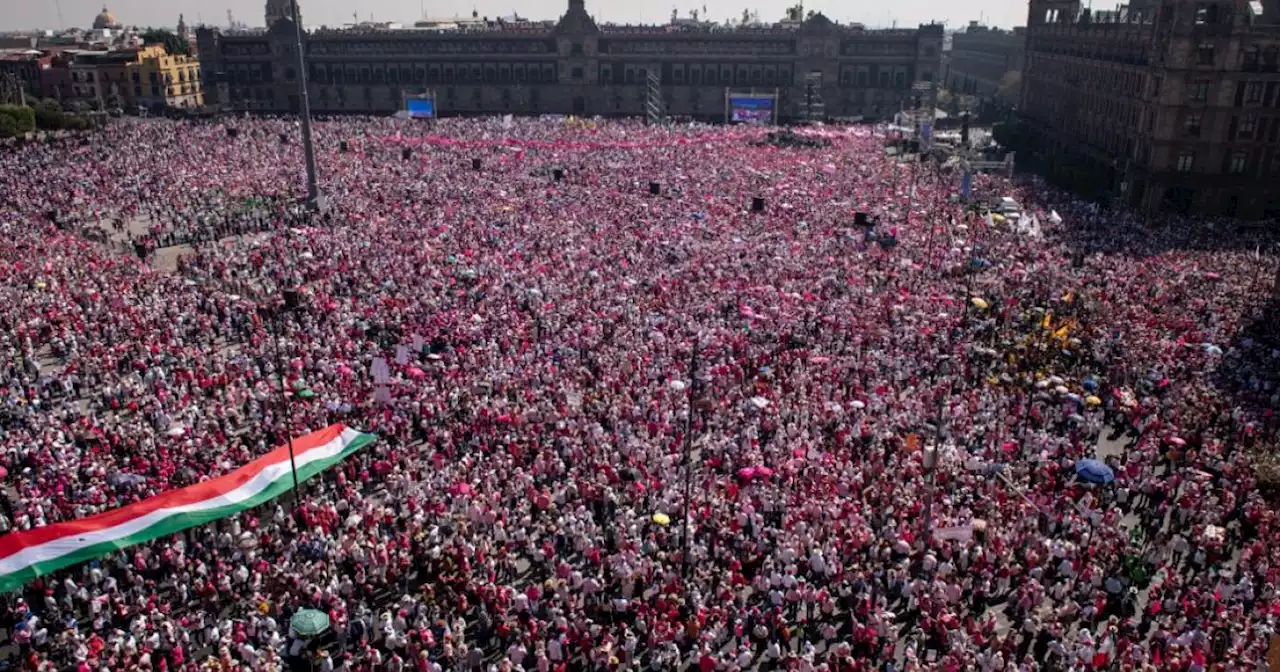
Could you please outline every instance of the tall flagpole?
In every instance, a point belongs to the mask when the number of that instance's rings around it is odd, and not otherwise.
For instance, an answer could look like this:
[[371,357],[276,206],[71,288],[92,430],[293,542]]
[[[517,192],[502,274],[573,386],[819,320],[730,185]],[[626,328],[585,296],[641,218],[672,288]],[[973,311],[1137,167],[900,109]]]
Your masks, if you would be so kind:
[[315,154],[313,144],[304,41],[299,8],[297,0],[292,0],[291,4],[296,41],[299,94],[302,140],[306,165],[308,190],[306,206],[311,211],[324,210],[322,196],[319,189]]

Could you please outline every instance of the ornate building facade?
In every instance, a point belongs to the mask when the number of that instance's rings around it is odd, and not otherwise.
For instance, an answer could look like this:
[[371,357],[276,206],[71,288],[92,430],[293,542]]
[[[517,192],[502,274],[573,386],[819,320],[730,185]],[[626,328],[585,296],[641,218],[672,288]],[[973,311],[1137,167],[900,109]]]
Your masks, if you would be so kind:
[[1084,191],[1112,195],[1147,212],[1176,211],[1255,218],[1280,218],[1280,0],[1137,0],[1114,11],[1090,11],[1077,0],[1031,0],[1019,114],[1030,145],[1023,151],[1053,175]]
[[[943,30],[939,24],[904,30],[868,30],[858,25],[837,25],[818,13],[806,20],[761,27],[728,29],[705,24],[658,26],[599,26],[587,12],[582,0],[570,0],[566,13],[556,23],[474,23],[449,28],[313,30],[306,34],[308,94],[315,113],[390,113],[404,108],[405,97],[432,92],[437,114],[553,114],[643,116],[654,74],[666,114],[723,121],[728,92],[776,94],[780,121],[812,114],[814,98],[821,99],[824,117],[882,119],[916,103],[938,76]],[[298,108],[295,30],[281,0],[267,3],[268,30],[235,34],[204,28],[196,34],[209,101],[229,109],[284,113]]]
[[[1025,27],[1017,27],[1012,30],[1003,30],[980,25],[976,21],[970,23],[966,30],[952,35],[952,47],[944,69],[946,88],[956,94],[972,95],[982,99],[995,99],[1000,96],[1003,84],[1010,81],[1010,73],[1021,73],[1026,37]],[[1017,104],[1017,87],[1012,87],[1013,100],[1006,101],[1011,104]]]

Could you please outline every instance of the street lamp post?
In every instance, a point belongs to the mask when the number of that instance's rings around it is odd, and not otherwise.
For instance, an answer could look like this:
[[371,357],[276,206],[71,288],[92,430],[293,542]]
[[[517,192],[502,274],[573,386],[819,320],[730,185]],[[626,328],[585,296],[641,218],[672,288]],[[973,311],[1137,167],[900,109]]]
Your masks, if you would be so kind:
[[271,324],[264,325],[271,342],[279,380],[279,391],[284,409],[286,424],[286,439],[288,447],[295,505],[301,503],[300,490],[296,466],[293,432],[292,404],[287,390],[285,361],[278,342],[284,336],[284,316],[291,312],[297,302],[296,290],[285,290],[284,304],[274,310],[264,309],[260,311],[265,320],[276,323],[276,332],[272,333]]
[[937,462],[937,446],[928,446],[923,450],[922,459],[926,474],[926,483],[923,542],[926,550],[931,546],[933,521],[932,511],[935,492],[935,481]]
[[[953,392],[953,382],[948,378],[948,389],[946,394],[939,397],[934,427],[935,431],[934,445],[923,450],[922,455],[922,463],[926,473],[926,500],[924,514],[924,548],[928,550],[932,541],[933,515],[933,505],[935,497],[935,488],[938,453],[943,441],[943,428],[945,405],[947,400]],[[949,355],[937,366],[936,373],[946,376],[950,374]]]
[[688,592],[689,553],[690,531],[692,507],[691,498],[692,474],[693,470],[692,455],[695,404],[697,397],[698,384],[697,373],[699,350],[699,343],[695,340],[690,359],[689,370],[688,401],[682,459],[685,467],[684,482],[684,510],[682,534],[682,582]]
[[299,94],[302,139],[307,175],[307,208],[313,211],[323,210],[323,200],[319,189],[317,171],[313,142],[306,67],[305,47],[299,7],[297,0],[293,0],[291,5],[296,41]]

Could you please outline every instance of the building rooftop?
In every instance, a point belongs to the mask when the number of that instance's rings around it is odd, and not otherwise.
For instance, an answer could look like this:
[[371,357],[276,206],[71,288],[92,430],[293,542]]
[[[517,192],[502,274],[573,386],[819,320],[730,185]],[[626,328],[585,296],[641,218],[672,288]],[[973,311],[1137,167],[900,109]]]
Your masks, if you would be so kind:
[[34,49],[0,49],[0,59],[11,61],[15,61],[28,60],[33,58],[37,58],[45,54],[44,52]]
[[[839,24],[818,13],[803,21],[783,21],[772,23],[729,24],[681,19],[665,24],[626,24],[604,23],[598,26],[599,34],[611,36],[741,36],[745,37],[790,35],[802,31],[829,31],[837,33],[891,38],[913,36],[923,29],[934,29],[941,35],[941,26],[930,24],[915,28],[887,29],[869,29],[860,23]],[[400,24],[364,22],[337,27],[323,26],[306,29],[310,34],[320,36],[413,36],[428,32],[446,35],[487,34],[549,35],[576,11],[572,9],[558,20],[533,21],[515,15],[509,18],[492,19],[475,15],[469,16],[416,21],[411,28]],[[265,28],[237,29],[202,27],[214,30],[225,36],[258,36],[267,33]],[[579,8],[583,20],[595,22]]]

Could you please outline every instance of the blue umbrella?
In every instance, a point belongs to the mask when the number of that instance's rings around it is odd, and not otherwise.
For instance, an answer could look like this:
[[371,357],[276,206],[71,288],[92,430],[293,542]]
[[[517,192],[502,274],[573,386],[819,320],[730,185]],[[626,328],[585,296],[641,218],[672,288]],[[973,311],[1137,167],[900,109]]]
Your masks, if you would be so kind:
[[1102,462],[1094,459],[1083,459],[1076,462],[1075,469],[1079,478],[1088,482],[1098,484],[1111,484],[1114,480],[1114,474],[1111,468]]

